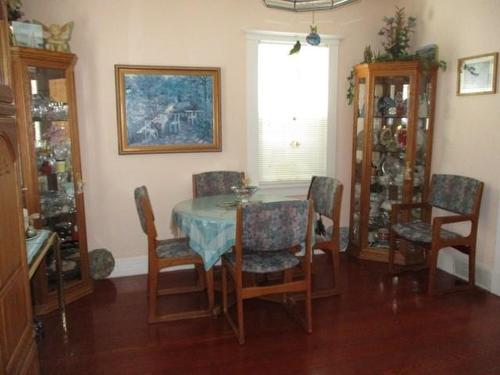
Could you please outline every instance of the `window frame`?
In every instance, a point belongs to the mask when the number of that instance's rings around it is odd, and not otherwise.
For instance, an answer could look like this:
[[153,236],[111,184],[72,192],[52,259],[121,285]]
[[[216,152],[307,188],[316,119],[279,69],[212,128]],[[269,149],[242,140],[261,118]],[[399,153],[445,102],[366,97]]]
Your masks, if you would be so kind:
[[[311,181],[301,181],[292,183],[274,182],[263,183],[259,181],[256,157],[258,148],[258,44],[265,41],[295,43],[298,39],[304,45],[307,34],[250,30],[246,30],[247,48],[247,115],[247,175],[252,185],[258,185],[262,190],[273,191],[279,194],[305,195]],[[327,122],[326,175],[331,177],[335,176],[335,148],[337,123],[338,79],[338,59],[340,40],[339,36],[321,34],[321,45],[329,47],[329,78],[328,87],[329,98]]]

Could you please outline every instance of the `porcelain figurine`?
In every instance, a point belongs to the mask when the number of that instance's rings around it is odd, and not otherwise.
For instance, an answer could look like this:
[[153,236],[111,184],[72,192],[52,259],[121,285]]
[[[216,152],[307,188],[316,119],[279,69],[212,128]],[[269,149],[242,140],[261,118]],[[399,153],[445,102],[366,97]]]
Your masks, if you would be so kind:
[[40,22],[34,20],[33,23],[36,23],[42,26],[44,35],[45,49],[58,52],[70,52],[70,48],[69,43],[73,30],[74,22],[69,22],[63,25],[51,24],[49,27]]

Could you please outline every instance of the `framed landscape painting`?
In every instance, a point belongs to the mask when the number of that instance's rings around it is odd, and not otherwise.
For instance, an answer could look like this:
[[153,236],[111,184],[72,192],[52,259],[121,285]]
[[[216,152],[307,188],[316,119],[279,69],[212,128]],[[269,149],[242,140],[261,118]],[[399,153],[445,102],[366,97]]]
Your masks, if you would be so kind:
[[199,152],[221,151],[220,91],[220,68],[161,67],[145,66],[115,65],[115,73],[117,104],[118,140],[119,154]]

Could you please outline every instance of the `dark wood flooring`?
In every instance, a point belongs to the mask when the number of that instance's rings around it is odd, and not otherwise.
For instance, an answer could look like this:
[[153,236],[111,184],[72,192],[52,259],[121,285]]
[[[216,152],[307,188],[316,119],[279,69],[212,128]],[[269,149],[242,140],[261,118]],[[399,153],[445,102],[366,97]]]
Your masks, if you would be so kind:
[[[343,296],[313,301],[313,333],[308,335],[294,322],[280,305],[264,301],[249,301],[245,303],[246,345],[240,346],[223,317],[192,320],[151,325],[147,325],[146,276],[113,279],[96,282],[94,293],[68,306],[69,334],[64,338],[56,312],[44,317],[45,335],[39,342],[41,367],[44,374],[313,374],[500,374],[500,298],[480,290],[454,292],[430,300],[425,293],[427,276],[425,271],[404,274],[393,278],[388,275],[384,264],[357,261],[342,255],[342,276],[344,291]],[[446,288],[457,282],[450,275],[440,272],[438,281],[441,288]],[[163,276],[180,281],[190,275],[185,271],[181,274],[170,273]],[[187,303],[177,300],[176,305]]]

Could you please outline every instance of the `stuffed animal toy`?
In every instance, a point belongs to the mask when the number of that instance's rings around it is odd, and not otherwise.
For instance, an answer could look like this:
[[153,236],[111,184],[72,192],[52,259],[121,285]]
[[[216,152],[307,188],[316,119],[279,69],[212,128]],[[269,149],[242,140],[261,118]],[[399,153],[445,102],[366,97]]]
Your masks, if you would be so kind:
[[45,49],[58,52],[70,52],[70,48],[69,43],[73,30],[74,22],[69,22],[63,25],[52,24],[49,26],[47,26],[38,21],[34,21],[32,22],[42,26],[44,35]]

